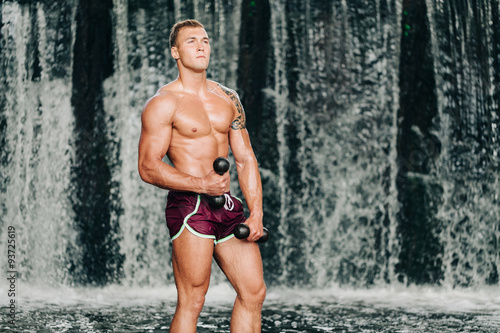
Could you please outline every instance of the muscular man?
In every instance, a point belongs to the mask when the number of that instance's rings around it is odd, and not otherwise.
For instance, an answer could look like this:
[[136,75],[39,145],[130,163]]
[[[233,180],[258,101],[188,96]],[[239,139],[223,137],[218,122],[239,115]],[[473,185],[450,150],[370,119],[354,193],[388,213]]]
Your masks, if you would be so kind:
[[[161,88],[146,104],[142,114],[142,129],[139,147],[139,173],[144,181],[169,191],[166,210],[166,218],[173,244],[172,259],[178,297],[176,310],[169,331],[183,333],[196,332],[196,322],[203,306],[210,279],[212,256],[214,258],[234,288],[237,294],[231,319],[231,333],[261,332],[261,311],[266,291],[259,248],[255,242],[263,235],[262,189],[258,166],[245,125],[245,113],[236,92],[205,78],[210,56],[210,41],[202,24],[195,20],[185,20],[174,25],[170,35],[171,54],[177,63],[179,74],[177,79]],[[245,240],[238,240],[231,234],[235,225],[245,220],[241,201],[229,193],[230,174],[220,175],[214,172],[212,163],[219,156],[228,157],[229,146],[234,154],[241,189],[248,205],[250,214],[246,222],[250,229],[250,236]],[[225,195],[226,205],[221,209],[212,209],[208,203],[207,196]],[[174,168],[161,160],[167,154]]]

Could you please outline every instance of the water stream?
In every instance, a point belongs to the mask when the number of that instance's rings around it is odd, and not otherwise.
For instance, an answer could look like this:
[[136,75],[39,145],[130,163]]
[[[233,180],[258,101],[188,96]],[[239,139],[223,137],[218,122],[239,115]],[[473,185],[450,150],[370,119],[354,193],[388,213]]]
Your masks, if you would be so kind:
[[[168,49],[168,31],[175,21],[193,16],[204,23],[213,45],[208,77],[238,90],[246,110],[250,135],[260,166],[264,188],[265,223],[274,236],[261,248],[270,296],[265,310],[264,329],[269,332],[408,332],[497,331],[500,304],[498,288],[500,260],[500,3],[496,0],[467,1],[359,0],[188,1],[168,0],[10,1],[1,2],[0,88],[0,246],[6,253],[9,227],[15,227],[19,320],[29,330],[94,331],[165,331],[175,304],[169,240],[163,216],[166,192],[141,182],[136,169],[141,107],[160,86],[176,78],[177,71]],[[226,292],[225,278],[214,265],[212,285],[223,300],[207,302],[206,331],[227,331],[231,294]],[[0,289],[3,304],[8,286],[2,277]],[[0,266],[6,272],[8,257],[1,255]],[[232,191],[239,194],[234,168]],[[452,307],[462,294],[465,306]],[[159,318],[146,319],[151,312],[158,313]],[[109,328],[96,328],[101,321]]]

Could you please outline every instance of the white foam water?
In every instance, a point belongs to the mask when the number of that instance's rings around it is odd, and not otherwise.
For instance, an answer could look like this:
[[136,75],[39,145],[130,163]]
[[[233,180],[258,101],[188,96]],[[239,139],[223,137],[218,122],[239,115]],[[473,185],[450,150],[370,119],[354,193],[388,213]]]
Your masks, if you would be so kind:
[[[454,332],[496,332],[500,327],[500,294],[497,288],[465,289],[448,290],[444,288],[428,287],[360,289],[338,287],[310,290],[282,288],[270,288],[263,309],[263,332]],[[54,332],[70,332],[76,330],[87,332],[114,332],[118,331],[149,332],[167,332],[175,307],[176,292],[174,286],[159,288],[132,288],[121,286],[111,286],[103,288],[69,288],[65,286],[58,288],[40,288],[25,285],[19,287],[17,324],[13,332],[37,332],[43,329]],[[235,293],[228,283],[220,283],[210,287],[198,326],[198,332],[229,332],[229,322]],[[3,296],[6,291],[3,286],[0,292]]]

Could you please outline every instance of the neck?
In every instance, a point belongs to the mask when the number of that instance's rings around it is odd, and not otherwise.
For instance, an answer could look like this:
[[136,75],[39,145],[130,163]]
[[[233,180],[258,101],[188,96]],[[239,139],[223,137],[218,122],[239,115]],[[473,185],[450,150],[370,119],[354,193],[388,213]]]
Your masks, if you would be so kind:
[[188,71],[184,69],[179,69],[179,75],[178,79],[181,83],[184,91],[188,92],[192,92],[198,94],[202,94],[207,88],[206,71],[198,72]]

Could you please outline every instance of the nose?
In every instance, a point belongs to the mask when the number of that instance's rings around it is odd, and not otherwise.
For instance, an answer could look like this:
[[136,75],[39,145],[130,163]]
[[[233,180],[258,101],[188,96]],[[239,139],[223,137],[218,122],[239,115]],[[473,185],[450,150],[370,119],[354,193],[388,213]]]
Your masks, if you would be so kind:
[[197,50],[199,51],[203,51],[204,50],[204,46],[202,41],[201,43],[198,43],[198,47]]

